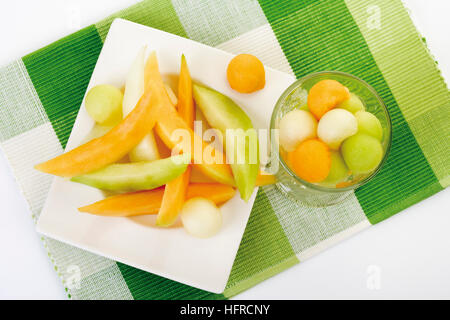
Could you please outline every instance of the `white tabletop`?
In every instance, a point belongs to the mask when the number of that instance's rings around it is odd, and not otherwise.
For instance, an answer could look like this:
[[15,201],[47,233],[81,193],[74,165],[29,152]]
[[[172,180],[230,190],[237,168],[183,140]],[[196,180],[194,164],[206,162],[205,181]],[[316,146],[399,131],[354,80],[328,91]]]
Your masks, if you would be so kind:
[[[380,299],[421,298],[450,298],[450,213],[450,189],[446,189],[387,220],[343,242],[313,258],[265,281],[235,298],[244,299],[319,299],[342,298]],[[0,212],[0,299],[30,298],[43,299],[66,299],[66,295],[34,227],[30,214],[16,184],[3,154],[0,151],[0,202],[3,208]],[[3,45],[0,54],[0,66],[64,36],[101,19],[107,15],[136,2],[131,0],[66,0],[17,0],[3,4],[0,13],[0,41]],[[450,0],[404,0],[406,6],[410,8],[413,20],[418,28],[426,38],[429,48],[436,59],[445,78],[450,80],[450,39],[446,31],[450,30]]]

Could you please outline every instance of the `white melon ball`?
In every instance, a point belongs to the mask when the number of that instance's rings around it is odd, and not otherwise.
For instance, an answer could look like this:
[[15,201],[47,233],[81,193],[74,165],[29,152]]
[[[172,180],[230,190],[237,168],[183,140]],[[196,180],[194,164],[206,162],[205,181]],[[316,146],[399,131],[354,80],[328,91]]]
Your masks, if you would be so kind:
[[332,149],[337,150],[340,146],[343,140],[357,133],[358,129],[358,123],[356,117],[350,112],[346,110],[342,109],[333,109],[324,114],[319,122],[317,132],[319,138],[324,142]]
[[180,213],[181,219],[184,227],[187,232],[193,236],[200,238],[207,238],[217,234],[222,225],[222,217],[220,209],[216,206],[214,202],[208,199],[197,197],[196,198],[192,198],[185,203]]
[[281,146],[288,152],[294,151],[299,144],[304,140],[316,137],[317,127],[317,121],[313,115],[309,112],[304,110],[300,110],[296,109],[285,114],[281,120],[279,126],[279,137]]

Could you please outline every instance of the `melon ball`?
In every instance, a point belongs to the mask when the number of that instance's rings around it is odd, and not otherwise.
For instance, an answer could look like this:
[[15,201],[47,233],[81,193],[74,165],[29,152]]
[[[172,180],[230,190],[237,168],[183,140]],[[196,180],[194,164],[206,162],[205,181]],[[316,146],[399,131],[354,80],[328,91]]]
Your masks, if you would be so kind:
[[192,198],[185,202],[181,211],[180,214],[183,225],[186,231],[193,236],[201,238],[207,238],[217,234],[222,225],[222,217],[220,209],[216,206],[214,202],[208,199],[197,197],[196,198]]
[[241,93],[251,93],[264,88],[265,84],[265,71],[264,66],[260,60],[254,56],[250,54],[239,54],[232,59],[229,64],[227,70],[227,78],[230,85],[233,89]]
[[328,184],[335,185],[340,182],[344,181],[348,176],[349,174],[349,170],[342,157],[339,151],[331,151],[331,166],[330,171],[327,177],[323,182],[324,184]]
[[312,86],[309,92],[307,100],[308,108],[317,119],[319,119],[326,113],[330,110],[334,108],[340,103],[350,98],[350,94],[348,88],[343,85],[336,80],[326,79],[327,80],[322,80]]
[[299,144],[304,140],[316,137],[317,125],[317,121],[313,115],[309,112],[304,110],[300,110],[296,109],[291,111],[284,115],[280,122],[279,127],[279,137],[281,146],[288,152],[294,151]]
[[342,144],[341,151],[345,162],[353,174],[366,174],[371,172],[376,169],[382,160],[383,156],[383,150],[380,141],[375,138],[374,137],[364,133],[358,133],[346,139]]
[[331,157],[329,148],[325,143],[317,139],[310,139],[305,141],[304,141],[293,151],[288,153],[288,163],[293,171],[301,178],[312,183],[323,181],[329,174],[331,165]]
[[354,115],[350,112],[346,110],[342,109],[332,109],[323,115],[319,122],[317,132],[318,137],[324,142],[332,149],[336,150],[339,149],[341,142],[347,138],[355,134],[358,130],[358,124],[356,119]]
[[342,102],[335,107],[339,108],[344,109],[354,114],[359,111],[364,111],[365,109],[364,105],[358,96],[353,93],[350,92],[350,97],[349,99]]
[[369,112],[364,111],[360,111],[355,114],[358,124],[358,132],[363,133],[365,133],[374,137],[380,141],[382,140],[383,132],[382,126],[378,118],[373,114]]
[[101,84],[103,85],[98,85],[90,89],[87,94],[85,100],[85,108],[87,112],[93,120],[102,125],[109,125],[114,126],[122,120],[122,106],[123,94],[119,89],[111,85]]

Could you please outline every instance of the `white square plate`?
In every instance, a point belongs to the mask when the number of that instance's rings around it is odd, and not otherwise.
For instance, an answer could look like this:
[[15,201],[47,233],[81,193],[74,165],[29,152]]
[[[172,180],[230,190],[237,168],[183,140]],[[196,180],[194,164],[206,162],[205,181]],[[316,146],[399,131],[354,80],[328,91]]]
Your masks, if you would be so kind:
[[[236,196],[222,207],[223,227],[217,235],[208,239],[197,239],[187,234],[183,228],[157,229],[147,226],[145,218],[108,218],[78,212],[77,208],[105,198],[99,190],[56,177],[52,185],[37,226],[38,231],[50,237],[137,268],[195,287],[216,293],[222,293],[225,287],[256,196],[256,191],[247,203]],[[222,51],[175,35],[117,18],[110,29],[89,84],[88,90],[95,85],[107,83],[121,87],[124,83],[126,75],[139,50],[144,45],[148,46],[148,52],[156,50],[162,74],[179,73],[181,53],[185,54],[193,79],[201,82],[231,97],[249,114],[255,127],[260,128],[268,128],[273,107],[284,89],[293,82],[294,77],[266,67],[266,88],[256,93],[247,95],[232,91],[226,79],[226,69],[232,55]],[[82,104],[67,145],[67,151],[78,146],[94,124]]]

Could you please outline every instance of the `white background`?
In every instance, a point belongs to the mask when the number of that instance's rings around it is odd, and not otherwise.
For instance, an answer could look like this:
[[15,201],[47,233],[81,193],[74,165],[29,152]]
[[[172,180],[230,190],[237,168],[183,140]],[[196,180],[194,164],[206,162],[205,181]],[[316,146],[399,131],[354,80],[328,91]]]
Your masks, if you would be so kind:
[[[433,299],[450,298],[450,192],[449,188],[379,224],[343,242],[311,259],[269,279],[236,297],[242,299],[331,299],[335,298],[386,299],[418,298]],[[30,298],[35,299],[66,299],[66,295],[41,243],[24,200],[20,194],[4,156],[0,151],[0,299]],[[111,13],[137,2],[129,0],[38,0],[15,0],[2,3],[0,7],[0,66],[24,55],[94,22],[98,21]],[[445,78],[450,80],[450,39],[448,35],[450,4],[449,0],[404,0],[406,6],[410,8],[413,20],[426,39],[432,53],[435,57]],[[379,283],[373,281],[379,273]]]

